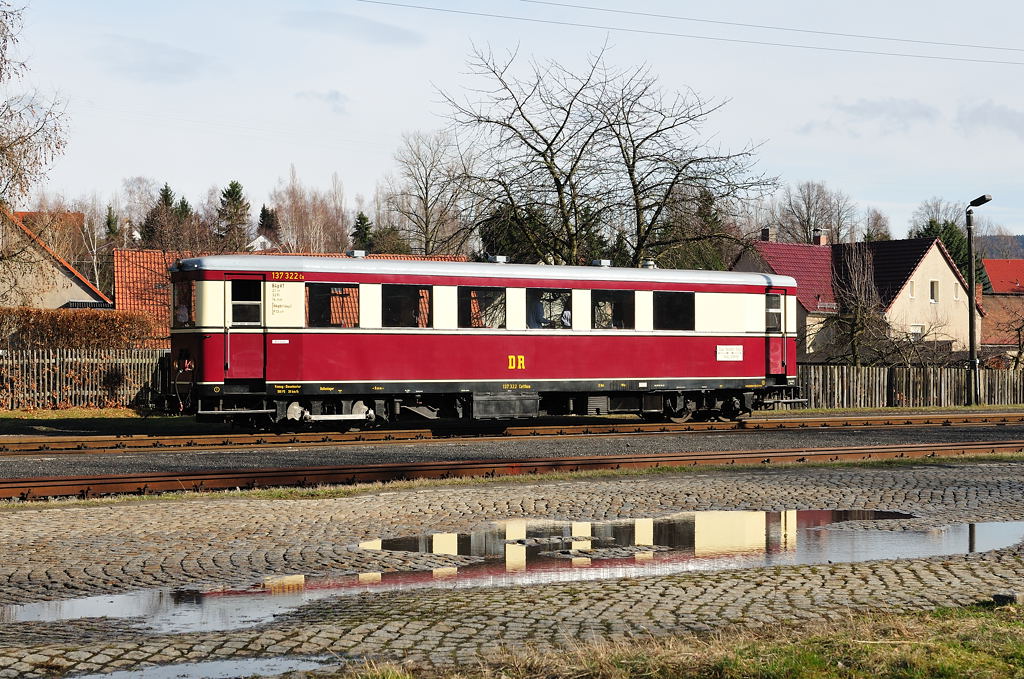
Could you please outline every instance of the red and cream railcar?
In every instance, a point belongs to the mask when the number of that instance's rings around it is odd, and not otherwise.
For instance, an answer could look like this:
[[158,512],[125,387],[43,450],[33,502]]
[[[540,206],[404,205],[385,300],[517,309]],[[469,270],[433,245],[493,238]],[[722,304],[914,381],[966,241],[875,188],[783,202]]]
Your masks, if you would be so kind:
[[750,273],[284,256],[241,256],[186,258],[171,268],[174,292],[171,357],[179,375],[172,382],[185,411],[203,418],[267,424],[287,420],[396,420],[405,416],[482,418],[527,417],[545,414],[633,413],[649,416],[687,417],[694,413],[735,416],[771,401],[792,396],[795,389],[795,281],[789,277]]

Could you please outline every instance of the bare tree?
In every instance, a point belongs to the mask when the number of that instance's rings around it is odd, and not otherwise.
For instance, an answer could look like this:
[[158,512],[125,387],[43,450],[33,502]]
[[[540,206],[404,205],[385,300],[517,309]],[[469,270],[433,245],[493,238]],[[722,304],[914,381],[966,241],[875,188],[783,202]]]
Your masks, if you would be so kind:
[[299,180],[295,167],[291,166],[287,181],[281,180],[270,196],[272,207],[278,216],[283,247],[294,252],[311,252],[316,253],[345,251],[348,244],[348,232],[345,197],[343,187],[337,175],[333,174],[330,188],[325,191],[307,187]]
[[[36,90],[7,96],[0,104],[0,200],[9,205],[26,196],[34,185],[44,178],[53,160],[63,152],[66,144],[66,117],[62,103],[55,99],[49,100]],[[26,74],[27,63],[14,55],[23,23],[23,8],[0,0],[0,82],[7,91]]]
[[473,227],[464,220],[465,205],[471,198],[466,186],[467,174],[457,146],[446,132],[429,134],[419,132],[403,135],[401,147],[395,156],[399,175],[388,183],[387,207],[398,216],[399,227],[416,250],[425,255],[461,253]]
[[840,191],[832,191],[822,182],[805,181],[793,187],[786,186],[774,205],[774,217],[779,229],[778,240],[799,243],[810,243],[815,231],[819,231],[831,244],[855,241],[857,207],[850,197]]
[[693,93],[664,93],[646,66],[622,70],[606,64],[607,47],[600,49],[578,73],[554,61],[531,61],[524,76],[515,75],[516,53],[501,60],[488,51],[474,49],[469,58],[469,71],[484,83],[460,99],[445,93],[454,125],[480,153],[473,177],[491,223],[513,230],[523,258],[554,263],[580,263],[618,242],[633,264],[675,241],[665,240],[672,231],[672,203],[706,192],[718,199],[761,189],[768,180],[748,174],[753,160],[752,148],[729,154],[712,148],[701,138],[700,127],[721,105],[709,105]]
[[866,209],[863,221],[862,239],[867,242],[886,240],[891,240],[892,238],[888,217],[877,209],[870,207]]
[[915,210],[911,217],[910,231],[921,231],[931,223],[939,224],[950,223],[964,229],[964,222],[966,205],[949,202],[939,197],[933,197],[923,201]]

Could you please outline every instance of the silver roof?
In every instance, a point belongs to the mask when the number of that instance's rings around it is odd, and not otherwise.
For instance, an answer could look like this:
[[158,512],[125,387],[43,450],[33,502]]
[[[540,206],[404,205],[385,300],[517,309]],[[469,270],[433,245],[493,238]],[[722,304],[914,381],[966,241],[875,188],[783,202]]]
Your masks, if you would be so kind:
[[770,274],[724,271],[629,268],[625,267],[559,266],[413,260],[395,260],[346,257],[342,258],[294,256],[256,255],[217,255],[179,260],[171,271],[238,271],[249,272],[278,271],[320,273],[336,273],[532,279],[622,281],[795,287],[797,283],[793,277]]

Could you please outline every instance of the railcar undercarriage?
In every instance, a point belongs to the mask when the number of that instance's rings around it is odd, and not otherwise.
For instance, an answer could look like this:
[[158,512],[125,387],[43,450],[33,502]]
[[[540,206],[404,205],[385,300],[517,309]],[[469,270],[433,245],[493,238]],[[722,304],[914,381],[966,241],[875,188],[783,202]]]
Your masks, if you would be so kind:
[[423,393],[392,395],[365,395],[316,397],[298,396],[292,398],[270,397],[264,394],[231,394],[197,399],[191,410],[201,422],[229,422],[247,427],[264,428],[320,423],[345,428],[366,428],[380,425],[429,420],[487,420],[524,419],[548,416],[593,416],[634,414],[646,420],[734,420],[755,410],[768,409],[779,403],[799,402],[799,386],[781,385],[775,387],[747,390],[731,389],[655,392],[543,392],[526,394],[508,393]]

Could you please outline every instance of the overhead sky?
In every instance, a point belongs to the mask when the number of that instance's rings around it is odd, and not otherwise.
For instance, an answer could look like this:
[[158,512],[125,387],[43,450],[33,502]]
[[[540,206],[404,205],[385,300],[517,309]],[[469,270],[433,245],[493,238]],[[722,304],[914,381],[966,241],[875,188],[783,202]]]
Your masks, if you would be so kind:
[[[1010,1],[871,0],[843,3],[787,0],[716,3],[661,0],[567,0],[573,7],[518,0],[412,0],[398,4],[345,0],[178,0],[174,2],[29,0],[22,42],[31,84],[66,101],[71,137],[66,154],[53,166],[47,190],[71,195],[115,192],[125,176],[144,175],[165,182],[195,203],[212,186],[240,180],[256,209],[293,163],[304,183],[326,187],[336,171],[350,196],[369,194],[388,170],[403,131],[436,129],[446,123],[438,89],[455,92],[468,83],[464,62],[472,43],[577,67],[607,40],[610,63],[627,67],[647,62],[667,89],[693,89],[705,100],[729,102],[702,130],[727,148],[759,143],[759,169],[789,184],[814,179],[849,194],[861,207],[875,207],[889,215],[895,236],[902,236],[915,206],[933,196],[964,203],[985,192],[995,199],[977,211],[1016,233],[1024,233],[1024,41],[1024,3]],[[664,16],[648,16],[587,9],[581,6]]]

